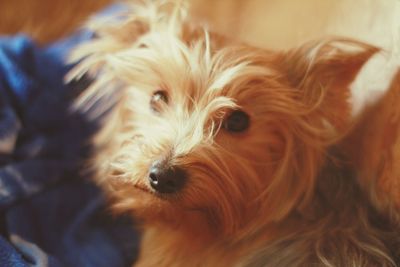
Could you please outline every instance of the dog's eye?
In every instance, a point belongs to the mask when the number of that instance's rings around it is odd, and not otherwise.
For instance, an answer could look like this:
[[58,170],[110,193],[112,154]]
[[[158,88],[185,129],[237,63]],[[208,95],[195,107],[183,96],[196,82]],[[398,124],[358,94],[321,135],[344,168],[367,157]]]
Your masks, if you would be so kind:
[[160,91],[156,91],[152,96],[150,101],[150,105],[151,109],[155,112],[160,112],[162,105],[167,104],[168,104],[168,98],[166,92],[162,90],[158,90]]
[[228,131],[236,133],[245,131],[249,126],[250,124],[250,120],[248,115],[244,112],[240,110],[236,110],[231,113],[228,116],[223,123],[223,128]]

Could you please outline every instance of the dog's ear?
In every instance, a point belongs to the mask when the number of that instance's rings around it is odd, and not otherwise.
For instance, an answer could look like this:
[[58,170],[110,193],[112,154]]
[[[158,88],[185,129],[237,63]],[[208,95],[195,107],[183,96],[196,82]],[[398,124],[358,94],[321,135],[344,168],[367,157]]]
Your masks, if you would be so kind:
[[322,41],[306,43],[305,45],[282,54],[279,60],[284,69],[287,79],[291,86],[301,91],[302,101],[311,108],[315,108],[318,113],[337,130],[344,130],[348,124],[351,117],[350,86],[353,81],[362,67],[374,53],[376,53],[379,49],[361,42],[347,39],[331,39]]
[[182,23],[186,10],[183,5],[172,1],[154,0],[137,0],[120,5],[114,10],[99,15],[89,20],[85,28],[93,37],[89,40],[79,45],[73,49],[68,58],[69,63],[79,63],[67,76],[67,81],[78,79],[87,73],[91,76],[95,76],[114,59],[118,52],[122,51],[146,48],[146,44],[143,40],[144,35],[154,32],[159,32],[172,31],[176,34],[180,34]]
[[351,96],[350,86],[360,70],[368,60],[379,49],[356,41],[344,40],[331,40],[322,42],[313,42],[279,55],[277,59],[276,64],[280,70],[284,84],[289,87],[290,103],[284,110],[285,115],[280,117],[279,125],[285,125],[280,129],[282,141],[278,147],[281,154],[274,181],[268,188],[269,198],[266,202],[270,211],[275,220],[279,220],[285,216],[294,208],[301,210],[307,206],[313,195],[316,181],[319,171],[325,160],[327,148],[336,142],[350,130],[354,120],[351,116]]

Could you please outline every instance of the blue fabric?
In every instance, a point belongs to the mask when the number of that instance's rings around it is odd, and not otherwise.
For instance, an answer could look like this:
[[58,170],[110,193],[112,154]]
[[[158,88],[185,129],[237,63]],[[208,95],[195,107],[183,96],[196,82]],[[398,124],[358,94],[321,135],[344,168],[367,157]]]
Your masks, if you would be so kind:
[[89,174],[81,171],[84,160],[92,153],[91,147],[87,145],[90,137],[97,129],[95,122],[88,122],[83,114],[69,112],[68,106],[88,82],[83,80],[70,85],[63,85],[63,77],[68,69],[61,60],[71,47],[91,35],[86,33],[81,33],[46,48],[39,48],[29,39],[23,36],[7,37],[0,37],[0,267],[46,266],[55,267],[61,266],[86,267],[116,267],[131,266],[137,254],[138,237],[132,227],[133,223],[129,218],[111,216],[105,206],[105,202],[100,190],[88,178]]

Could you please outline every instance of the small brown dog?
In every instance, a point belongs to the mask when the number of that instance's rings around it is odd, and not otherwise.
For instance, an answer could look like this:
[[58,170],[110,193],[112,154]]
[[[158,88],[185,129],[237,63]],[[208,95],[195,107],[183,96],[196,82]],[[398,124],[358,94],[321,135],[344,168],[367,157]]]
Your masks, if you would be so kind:
[[353,121],[350,85],[364,65],[379,49],[356,41],[341,39],[313,42],[289,51],[273,52],[252,47],[220,36],[191,21],[184,8],[167,1],[145,1],[131,6],[117,16],[89,23],[89,28],[95,32],[96,38],[78,47],[72,55],[72,61],[81,61],[70,74],[69,79],[77,79],[87,73],[95,80],[77,104],[81,108],[91,108],[94,116],[111,110],[104,123],[104,127],[94,141],[99,153],[94,162],[97,180],[113,200],[116,211],[131,212],[141,223],[143,237],[138,267],[231,266],[395,266],[400,241],[395,220],[371,198],[364,186],[360,186],[352,164],[339,150],[347,142],[338,143],[350,131]]

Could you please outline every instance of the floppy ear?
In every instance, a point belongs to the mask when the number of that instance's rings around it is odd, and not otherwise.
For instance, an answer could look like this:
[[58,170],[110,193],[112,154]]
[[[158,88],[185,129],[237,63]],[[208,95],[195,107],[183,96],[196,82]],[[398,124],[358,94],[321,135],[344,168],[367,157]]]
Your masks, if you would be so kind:
[[151,20],[148,13],[144,7],[139,8],[134,12],[132,6],[127,6],[127,9],[123,11],[117,11],[117,13],[110,15],[100,15],[89,20],[84,27],[92,36],[92,39],[81,44],[74,48],[70,54],[68,59],[69,63],[79,63],[67,77],[67,82],[75,79],[79,79],[88,72],[93,76],[106,61],[107,56],[128,47],[135,45],[135,41],[142,35],[149,31],[150,25],[149,21]]
[[331,39],[317,42],[311,42],[285,53],[280,59],[290,84],[301,91],[302,101],[312,109],[319,113],[334,129],[340,132],[346,129],[351,119],[350,86],[353,81],[362,67],[374,53],[380,49],[358,41],[347,39]]
[[[146,58],[149,54],[147,48],[154,37],[153,33],[159,33],[157,38],[166,33],[174,35],[182,34],[185,15],[185,9],[182,3],[178,2],[162,0],[135,0],[119,6],[116,11],[112,10],[110,14],[103,14],[94,18],[87,23],[86,28],[93,36],[91,40],[82,43],[74,48],[69,56],[69,63],[75,64],[65,77],[66,83],[81,82],[90,83],[73,104],[73,108],[87,112],[91,109],[95,108],[91,114],[102,114],[110,109],[121,97],[120,93],[124,87],[124,80],[128,76],[123,74],[132,67],[139,66],[133,59],[140,56]],[[104,102],[100,105],[95,103]]]
[[285,115],[280,118],[279,122],[282,141],[282,154],[277,168],[276,175],[268,189],[269,198],[266,202],[274,220],[278,220],[282,218],[295,208],[300,211],[307,206],[312,199],[316,182],[319,172],[325,161],[327,148],[347,133],[353,123],[351,118],[350,85],[364,64],[379,49],[359,42],[341,39],[318,42],[312,42],[279,55],[276,62],[281,73],[283,81],[288,87],[291,103],[284,108]]
[[87,73],[91,76],[95,76],[112,61],[113,56],[119,52],[128,49],[138,49],[146,46],[140,39],[148,33],[159,31],[179,31],[181,27],[177,27],[177,23],[182,21],[184,16],[184,9],[179,5],[171,1],[155,0],[136,0],[122,5],[115,11],[110,14],[104,14],[94,17],[85,25],[85,29],[92,33],[93,38],[79,45],[73,49],[69,56],[69,63],[79,63],[68,75],[65,80],[69,81],[80,78]]

